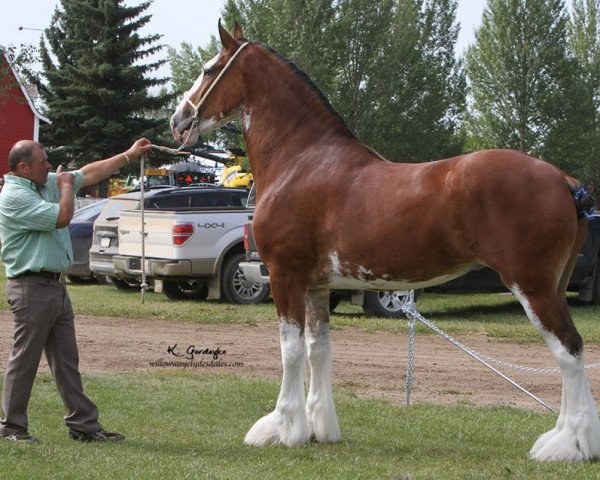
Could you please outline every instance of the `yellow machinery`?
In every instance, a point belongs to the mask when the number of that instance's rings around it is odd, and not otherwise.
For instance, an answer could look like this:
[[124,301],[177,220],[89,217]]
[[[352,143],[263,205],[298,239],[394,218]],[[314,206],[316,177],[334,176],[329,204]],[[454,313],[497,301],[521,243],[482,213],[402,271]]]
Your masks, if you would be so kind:
[[222,182],[223,186],[228,187],[232,187],[245,188],[249,189],[253,183],[253,178],[252,173],[247,173],[242,171],[243,167],[239,164],[235,164],[233,165],[225,165],[223,170],[222,177]]
[[[170,169],[158,168],[145,168],[146,187],[150,187],[160,185],[175,185],[175,171]],[[140,182],[134,175],[129,175],[126,179],[112,178],[110,179],[108,195],[112,196],[127,192],[137,187],[136,182]]]

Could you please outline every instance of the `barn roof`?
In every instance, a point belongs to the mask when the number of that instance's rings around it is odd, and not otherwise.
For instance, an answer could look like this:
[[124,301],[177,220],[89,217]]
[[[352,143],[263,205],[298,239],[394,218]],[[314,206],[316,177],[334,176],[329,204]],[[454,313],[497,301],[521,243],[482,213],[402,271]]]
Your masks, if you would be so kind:
[[40,113],[37,109],[25,84],[21,79],[17,71],[7,55],[0,44],[0,53],[10,68],[16,80],[20,87],[24,97],[27,101],[29,106],[33,113],[39,120],[48,123],[52,123],[49,119]]

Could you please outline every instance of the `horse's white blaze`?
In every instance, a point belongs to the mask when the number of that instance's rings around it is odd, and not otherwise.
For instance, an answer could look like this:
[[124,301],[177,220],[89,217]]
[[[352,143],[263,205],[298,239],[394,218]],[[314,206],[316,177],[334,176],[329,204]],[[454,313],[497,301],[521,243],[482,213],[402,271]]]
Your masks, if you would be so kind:
[[[327,317],[328,313],[328,291],[324,291],[316,301],[322,301],[321,311],[324,316],[323,321],[306,322],[306,341],[308,358],[311,372],[309,392],[306,403],[306,411],[310,435],[317,441],[322,443],[329,442],[334,442],[340,439],[340,432],[333,398],[331,373],[332,367],[332,356]],[[314,310],[313,315],[319,315],[319,308]],[[307,307],[311,308],[310,304],[313,299],[309,299]]]
[[[204,65],[203,70],[189,90],[184,93],[183,97],[171,118],[170,123],[172,130],[175,123],[175,119],[178,119],[178,123],[191,122],[195,114],[194,105],[190,99],[200,88],[204,79],[204,71],[209,70],[217,63],[219,55],[218,54]],[[199,133],[205,131],[215,128],[219,122],[212,119],[209,119],[201,122],[197,129],[190,133],[190,137],[186,143],[189,145],[195,144],[198,138]],[[184,114],[187,108],[188,114]]]
[[281,444],[288,446],[296,446],[306,443],[309,438],[309,433],[305,410],[304,383],[305,342],[304,335],[298,325],[290,320],[283,318],[280,321],[280,333],[281,353],[283,368],[283,377],[280,393],[274,411],[257,421],[246,435],[245,442],[252,445]]
[[218,60],[219,56],[219,54],[216,55],[204,65],[204,70],[209,70],[214,67]]
[[571,355],[556,336],[544,328],[538,316],[532,308],[527,297],[518,286],[514,285],[511,289],[525,310],[530,321],[541,334],[549,347],[560,368],[563,381],[563,387],[560,413],[555,428],[539,437],[530,452],[531,457],[538,460],[565,461],[579,461],[592,459],[600,456],[600,423],[596,405],[591,393],[584,369],[583,355]]

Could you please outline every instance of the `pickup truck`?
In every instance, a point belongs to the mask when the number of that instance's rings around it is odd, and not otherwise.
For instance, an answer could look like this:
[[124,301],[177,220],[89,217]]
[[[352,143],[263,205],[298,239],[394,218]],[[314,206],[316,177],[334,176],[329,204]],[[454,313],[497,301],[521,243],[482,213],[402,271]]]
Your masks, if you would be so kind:
[[[145,203],[145,269],[147,277],[153,281],[155,291],[162,291],[171,299],[204,299],[208,297],[240,304],[262,303],[270,294],[269,286],[247,280],[238,264],[245,259],[243,243],[243,227],[249,215],[245,205],[248,192],[243,189],[234,189],[214,186],[202,188],[188,187],[168,192],[168,196],[156,194],[149,203]],[[138,280],[142,275],[141,250],[141,210],[121,210],[118,222],[118,254],[112,258],[116,276],[133,281]]]
[[[568,286],[569,291],[578,293],[578,301],[600,305],[600,212],[596,211],[591,219],[589,220],[587,238],[580,252]],[[485,267],[478,270],[472,271],[459,278],[427,290],[445,293],[478,292],[506,291],[506,288],[495,271]]]

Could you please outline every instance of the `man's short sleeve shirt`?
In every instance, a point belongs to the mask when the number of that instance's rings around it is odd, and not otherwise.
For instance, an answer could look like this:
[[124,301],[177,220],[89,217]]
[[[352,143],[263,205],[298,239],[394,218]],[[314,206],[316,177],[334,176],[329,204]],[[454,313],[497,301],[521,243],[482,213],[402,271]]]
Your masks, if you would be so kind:
[[[72,248],[68,228],[56,229],[56,223],[59,213],[60,190],[56,182],[56,174],[50,172],[46,185],[38,186],[27,179],[9,174],[4,176],[5,184],[0,195],[0,238],[2,245],[2,260],[5,266],[7,277],[11,278],[28,271],[41,271],[62,272],[71,266],[73,258]],[[83,174],[79,170],[71,173],[75,174],[74,193],[82,186]]]

